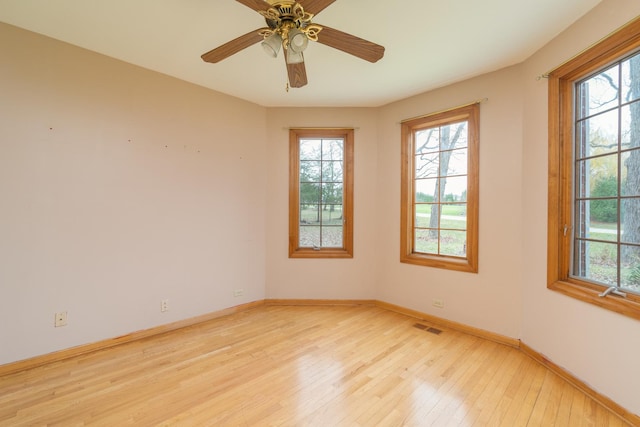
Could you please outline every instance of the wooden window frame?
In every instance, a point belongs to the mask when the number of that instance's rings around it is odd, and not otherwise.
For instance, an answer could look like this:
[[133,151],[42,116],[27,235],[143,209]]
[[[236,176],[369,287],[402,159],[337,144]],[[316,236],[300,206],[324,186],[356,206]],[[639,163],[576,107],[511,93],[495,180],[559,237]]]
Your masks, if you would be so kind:
[[[418,118],[404,121],[401,126],[401,159],[401,223],[400,262],[472,273],[478,273],[478,228],[479,206],[479,102],[436,113]],[[467,228],[466,257],[459,257],[421,253],[414,251],[414,228],[415,224],[414,207],[415,203],[414,178],[414,144],[413,135],[415,130],[426,129],[450,123],[458,122],[466,119],[468,123],[468,148],[467,183]]]
[[640,48],[640,20],[638,18],[551,72],[548,77],[548,121],[549,143],[548,166],[549,175],[548,184],[548,232],[547,265],[547,288],[563,294],[635,319],[640,319],[640,296],[628,292],[626,299],[615,295],[601,296],[598,295],[609,287],[570,276],[571,261],[571,232],[565,232],[567,224],[572,224],[573,182],[573,152],[574,136],[573,132],[574,110],[573,90],[576,82],[622,57]]
[[[354,129],[344,128],[316,128],[312,129],[290,129],[289,136],[290,153],[289,184],[289,258],[353,258],[353,184],[354,154]],[[300,214],[299,208],[300,194],[300,183],[299,140],[306,138],[333,138],[338,137],[344,139],[343,156],[343,248],[321,248],[299,247],[299,236]]]

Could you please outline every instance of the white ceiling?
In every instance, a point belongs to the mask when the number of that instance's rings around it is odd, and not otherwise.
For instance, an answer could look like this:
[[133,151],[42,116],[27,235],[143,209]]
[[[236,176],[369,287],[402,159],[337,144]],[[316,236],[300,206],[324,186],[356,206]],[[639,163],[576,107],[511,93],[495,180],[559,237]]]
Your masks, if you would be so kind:
[[601,1],[599,0],[422,0],[387,1],[371,0],[338,0],[316,16],[312,22],[326,25],[382,45],[386,48],[384,58],[373,64],[317,43],[311,43],[304,54],[309,84],[299,89],[285,90],[287,81],[285,63],[280,54],[277,59],[267,57],[258,43],[217,64],[204,63],[199,55],[232,39],[265,25],[264,19],[256,12],[233,0],[0,0],[0,21],[39,33],[134,64],[265,106],[379,106],[454,82],[521,62]]

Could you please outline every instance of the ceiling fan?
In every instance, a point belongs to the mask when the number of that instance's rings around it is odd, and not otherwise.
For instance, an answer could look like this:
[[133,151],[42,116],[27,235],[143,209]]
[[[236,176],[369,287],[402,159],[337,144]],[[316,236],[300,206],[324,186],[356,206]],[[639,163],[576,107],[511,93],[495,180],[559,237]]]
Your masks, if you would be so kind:
[[336,0],[235,0],[258,12],[265,18],[267,26],[250,32],[224,44],[200,56],[205,62],[216,63],[260,41],[265,51],[272,57],[276,57],[281,47],[283,51],[290,85],[296,89],[307,85],[307,79],[303,53],[307,46],[309,40],[324,44],[373,63],[382,58],[384,54],[384,47],[344,32],[322,25],[318,25],[311,22],[313,17]]

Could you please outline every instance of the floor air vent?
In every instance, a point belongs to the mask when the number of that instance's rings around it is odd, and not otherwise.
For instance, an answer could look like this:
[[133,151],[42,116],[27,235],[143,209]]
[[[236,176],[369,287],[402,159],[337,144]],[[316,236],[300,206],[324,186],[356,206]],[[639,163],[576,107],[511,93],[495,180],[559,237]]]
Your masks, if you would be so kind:
[[434,334],[439,335],[442,331],[436,328],[421,324],[417,323],[413,326],[419,329],[424,330],[426,331]]

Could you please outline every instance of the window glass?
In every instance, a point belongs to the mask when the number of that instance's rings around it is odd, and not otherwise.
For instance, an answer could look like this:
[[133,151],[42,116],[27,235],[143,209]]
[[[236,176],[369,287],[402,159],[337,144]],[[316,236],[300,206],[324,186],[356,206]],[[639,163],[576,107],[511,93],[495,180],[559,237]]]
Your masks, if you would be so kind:
[[637,245],[640,239],[640,198],[638,194],[640,183],[640,149],[637,142],[640,138],[640,55],[636,55],[617,62],[602,70],[575,84],[576,114],[574,201],[574,230],[572,276],[608,286],[614,286],[623,291],[640,293],[640,281],[636,281],[634,271],[640,269]]

